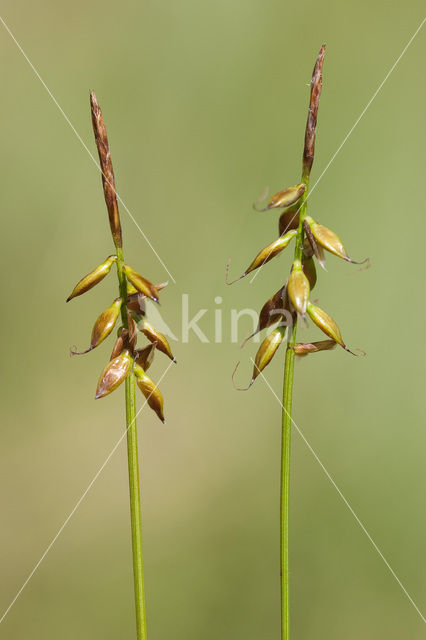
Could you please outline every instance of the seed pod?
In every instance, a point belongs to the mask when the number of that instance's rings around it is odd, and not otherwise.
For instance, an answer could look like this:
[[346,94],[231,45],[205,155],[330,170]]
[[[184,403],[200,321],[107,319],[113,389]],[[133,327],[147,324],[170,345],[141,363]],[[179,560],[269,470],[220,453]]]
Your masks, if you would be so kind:
[[146,296],[139,292],[128,295],[127,302],[127,306],[128,310],[142,316],[146,315],[146,303],[145,305]]
[[121,298],[116,298],[110,307],[103,311],[96,321],[92,331],[90,349],[93,349],[99,345],[102,341],[106,339],[113,329],[119,315],[122,302]]
[[277,350],[281,344],[285,336],[286,331],[286,327],[282,327],[280,326],[269,334],[262,342],[256,354],[252,378],[250,385],[254,382],[259,373],[270,363]]
[[316,243],[331,253],[344,260],[354,264],[362,264],[351,259],[348,255],[339,237],[333,231],[322,225],[316,222],[310,217],[306,219]]
[[129,299],[133,294],[137,294],[139,293],[137,289],[128,281],[126,283],[127,291],[127,295]]
[[97,347],[101,342],[107,338],[113,329],[119,315],[122,302],[121,297],[114,300],[111,306],[101,313],[101,314],[97,319],[92,330],[91,341],[89,348],[82,352],[78,352],[71,349],[70,351],[71,355],[82,355],[87,353]]
[[349,350],[344,343],[338,326],[332,318],[323,310],[312,303],[308,303],[307,308],[308,314],[314,323],[328,336],[346,350],[349,351]]
[[103,397],[109,394],[117,388],[124,380],[129,370],[131,362],[131,357],[129,351],[127,350],[109,362],[102,372],[98,384],[96,392],[95,399]]
[[302,269],[301,263],[297,261],[293,266],[288,282],[287,290],[291,301],[297,313],[303,316],[306,314],[306,310],[309,298],[310,290],[309,281]]
[[260,212],[276,208],[281,208],[288,207],[298,201],[306,190],[306,186],[303,182],[297,185],[283,190],[273,195],[264,209],[255,209]]
[[333,340],[324,340],[311,343],[299,343],[294,346],[294,350],[295,354],[299,356],[303,356],[320,351],[330,350],[334,348],[337,343]]
[[142,328],[140,330],[148,339],[152,343],[157,343],[156,346],[158,350],[165,354],[176,364],[176,361],[173,356],[171,350],[170,346],[166,337],[161,333],[155,329],[148,323],[144,321]]
[[309,177],[314,158],[316,130],[317,118],[322,85],[322,73],[325,51],[325,45],[323,45],[320,50],[319,54],[314,67],[311,83],[310,102],[306,127],[303,157],[303,168],[302,166],[303,177]]
[[299,202],[285,209],[281,214],[279,220],[279,233],[280,237],[284,235],[288,230],[298,229],[299,223],[299,218],[300,204]]
[[123,265],[123,271],[130,282],[136,289],[145,295],[153,301],[158,302],[159,298],[158,290],[156,288],[153,284],[138,273],[128,265]]
[[254,332],[250,334],[246,337],[241,345],[241,349],[246,343],[249,340],[262,330],[280,321],[283,327],[284,326],[284,322],[288,317],[291,318],[291,314],[289,305],[289,301],[286,289],[287,283],[277,291],[263,306],[259,314],[259,318],[257,326]]
[[148,345],[142,349],[136,351],[135,358],[135,363],[141,367],[145,371],[147,371],[151,365],[153,361],[156,347],[157,343],[155,342]]
[[154,410],[162,422],[165,423],[163,411],[163,398],[161,393],[157,387],[140,366],[136,364],[134,367],[134,371],[136,378],[137,385],[145,397],[149,406]]
[[115,255],[111,255],[101,264],[80,280],[74,288],[72,292],[68,297],[66,301],[67,302],[74,298],[83,294],[92,288],[104,279],[111,269],[112,264],[116,261],[117,257]]
[[309,222],[311,219],[308,215],[303,222],[304,227],[304,231],[314,254],[322,268],[325,269],[325,261],[323,249],[320,245],[318,245],[313,235]]
[[317,280],[317,277],[315,263],[312,257],[309,258],[303,257],[302,264],[303,270],[308,280],[311,290],[314,288]]
[[292,230],[276,240],[272,243],[261,250],[257,255],[245,272],[238,278],[241,279],[254,270],[265,264],[278,255],[287,247],[290,242],[297,234],[297,230]]
[[114,359],[120,355],[124,349],[124,346],[128,337],[128,331],[122,327],[121,329],[115,343],[114,344],[113,349],[110,356],[110,361]]
[[92,121],[96,144],[98,151],[102,176],[102,181],[105,200],[107,207],[111,231],[115,246],[122,247],[122,234],[116,194],[114,175],[109,146],[103,115],[93,90],[90,94]]

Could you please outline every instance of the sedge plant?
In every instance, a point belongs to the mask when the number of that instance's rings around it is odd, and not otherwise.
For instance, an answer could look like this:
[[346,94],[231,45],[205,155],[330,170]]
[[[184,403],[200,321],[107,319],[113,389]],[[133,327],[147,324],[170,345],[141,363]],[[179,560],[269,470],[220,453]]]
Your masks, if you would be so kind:
[[[283,383],[280,497],[280,564],[281,586],[281,640],[290,640],[289,582],[289,506],[290,484],[290,451],[294,370],[295,357],[333,349],[337,345],[356,356],[345,344],[337,324],[326,312],[310,300],[310,293],[317,283],[316,262],[324,269],[325,251],[351,263],[360,264],[350,258],[337,234],[319,223],[307,214],[310,175],[314,157],[318,110],[322,86],[322,73],[325,49],[323,44],[314,67],[310,88],[310,98],[303,153],[301,183],[280,191],[273,196],[262,211],[281,210],[279,221],[279,238],[259,252],[241,276],[232,282],[228,282],[229,261],[227,267],[226,283],[232,284],[259,268],[281,253],[294,240],[295,245],[292,266],[287,280],[271,298],[267,300],[260,312],[257,328],[244,342],[266,328],[271,330],[260,345],[255,357],[252,378],[247,389],[251,387],[257,377],[270,362],[282,343],[286,342]],[[327,339],[308,343],[297,343],[297,330],[300,322],[305,323],[308,317],[327,337]]]
[[[89,347],[84,351],[71,350],[72,355],[87,353],[99,346],[113,331],[118,323],[117,335],[109,361],[101,373],[96,390],[95,399],[104,398],[125,382],[125,399],[131,529],[137,640],[147,639],[142,544],[142,534],[136,413],[136,384],[145,397],[145,401],[164,424],[163,395],[146,373],[152,362],[156,351],[161,351],[175,363],[167,338],[146,321],[146,299],[159,303],[159,293],[168,283],[154,285],[124,262],[121,222],[118,207],[114,175],[107,135],[103,116],[94,92],[90,92],[90,99],[93,129],[100,162],[104,194],[115,251],[92,271],[78,282],[69,296],[67,302],[90,290],[107,276],[115,263],[118,280],[118,296],[98,317],[93,327]],[[148,344],[142,348],[137,347],[138,331],[148,339]]]

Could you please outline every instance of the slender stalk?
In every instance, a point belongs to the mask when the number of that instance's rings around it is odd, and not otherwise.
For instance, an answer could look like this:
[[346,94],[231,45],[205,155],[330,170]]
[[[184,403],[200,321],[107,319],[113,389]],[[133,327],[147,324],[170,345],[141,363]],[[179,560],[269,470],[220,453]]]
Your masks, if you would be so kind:
[[[288,337],[284,368],[282,414],[281,476],[280,509],[280,557],[281,579],[281,640],[289,640],[290,636],[289,593],[289,508],[290,486],[290,455],[291,433],[291,418],[294,371],[294,346],[296,342],[297,328],[297,315],[294,313],[292,327]],[[303,224],[307,209],[307,197],[309,182],[309,176],[303,175],[306,186],[299,212],[299,223],[295,246],[294,261],[300,261],[302,257],[303,241],[304,237]]]
[[[135,377],[131,369],[125,380],[125,391],[128,465],[131,524],[133,568],[137,640],[147,640],[143,565],[141,512],[137,433],[136,416],[135,381]],[[116,245],[117,259],[117,272],[121,297],[123,301],[121,312],[123,326],[128,329],[127,304],[127,288],[126,279],[122,269],[124,261],[122,248]]]
[[142,535],[139,474],[135,395],[135,375],[131,372],[125,379],[127,437],[128,464],[131,522],[134,586],[136,618],[137,640],[146,640],[147,636],[146,625],[145,598],[143,568]]
[[294,351],[293,347],[296,339],[297,321],[295,321],[287,345],[285,360],[283,390],[282,433],[281,474],[281,489],[280,538],[281,594],[281,634],[282,640],[288,640],[290,636],[289,593],[289,500],[290,478],[290,452],[291,430],[291,414],[294,368]]

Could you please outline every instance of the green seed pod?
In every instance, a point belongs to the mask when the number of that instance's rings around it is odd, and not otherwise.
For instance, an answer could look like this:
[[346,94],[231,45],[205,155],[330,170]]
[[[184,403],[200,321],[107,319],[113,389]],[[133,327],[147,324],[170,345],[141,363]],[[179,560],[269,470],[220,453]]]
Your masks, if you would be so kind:
[[282,327],[280,326],[270,333],[262,342],[256,354],[252,378],[250,385],[254,382],[259,373],[270,363],[277,350],[281,344],[286,334],[286,327]]
[[356,262],[349,257],[340,239],[335,232],[320,224],[315,221],[310,217],[307,217],[306,220],[309,225],[312,234],[317,244],[321,247],[340,258],[354,264],[361,264],[367,260],[360,262]]
[[305,356],[309,354],[321,351],[330,350],[334,348],[337,343],[333,340],[324,340],[311,343],[301,343],[294,345],[294,351],[297,356]]
[[277,193],[272,196],[267,205],[262,211],[269,210],[273,208],[283,208],[288,207],[298,201],[306,190],[306,186],[303,182],[293,187],[290,187]]
[[244,277],[249,273],[266,263],[279,254],[287,247],[290,242],[297,234],[297,230],[292,230],[276,240],[272,243],[261,250],[240,278]]
[[138,273],[128,265],[123,265],[123,271],[126,276],[128,281],[139,291],[155,302],[158,302],[159,298],[158,290],[156,288],[153,284]]
[[151,343],[155,343],[158,350],[165,354],[175,363],[176,363],[169,344],[167,338],[161,333],[155,329],[148,323],[144,321],[142,328],[140,330],[148,339]]
[[316,270],[315,263],[312,257],[310,258],[303,257],[302,264],[303,270],[308,280],[310,287],[311,291],[315,286],[317,279],[317,275]]
[[127,350],[109,362],[102,372],[98,384],[96,392],[95,399],[101,398],[109,394],[117,388],[124,380],[129,370],[131,362],[131,357],[129,351]]
[[149,406],[153,409],[162,422],[165,423],[163,411],[163,398],[161,393],[157,387],[140,366],[136,364],[134,367],[134,371],[136,378],[137,385],[145,397]]
[[157,344],[156,342],[148,345],[142,349],[136,351],[135,356],[135,363],[141,367],[145,372],[149,369],[153,361]]
[[309,281],[302,269],[302,266],[300,262],[295,262],[288,281],[287,290],[291,301],[297,313],[303,316],[306,314],[306,310],[309,298],[310,290]]
[[308,303],[307,309],[308,314],[313,322],[328,336],[346,350],[349,351],[349,350],[344,343],[338,326],[332,318],[323,310],[312,303]]
[[116,298],[110,307],[103,311],[96,321],[92,331],[90,349],[93,349],[109,336],[115,325],[119,315],[122,302],[121,298]]
[[111,255],[101,264],[79,281],[65,302],[67,302],[74,298],[83,294],[92,288],[104,279],[111,269],[112,264],[117,260],[117,256]]

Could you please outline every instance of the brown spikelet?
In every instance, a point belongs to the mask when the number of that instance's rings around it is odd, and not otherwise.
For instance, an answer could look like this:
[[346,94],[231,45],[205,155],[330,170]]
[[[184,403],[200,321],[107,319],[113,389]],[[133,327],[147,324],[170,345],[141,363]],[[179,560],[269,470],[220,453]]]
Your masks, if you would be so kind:
[[96,144],[98,151],[102,175],[102,181],[106,205],[107,207],[111,231],[115,246],[122,247],[122,236],[121,225],[117,201],[114,175],[109,146],[103,115],[96,97],[95,93],[91,90],[90,97],[92,121]]
[[302,173],[304,177],[309,176],[313,164],[315,148],[316,127],[319,104],[322,86],[322,72],[325,50],[325,45],[322,45],[314,67],[311,83],[310,101],[307,121],[305,135],[305,139],[303,157]]

